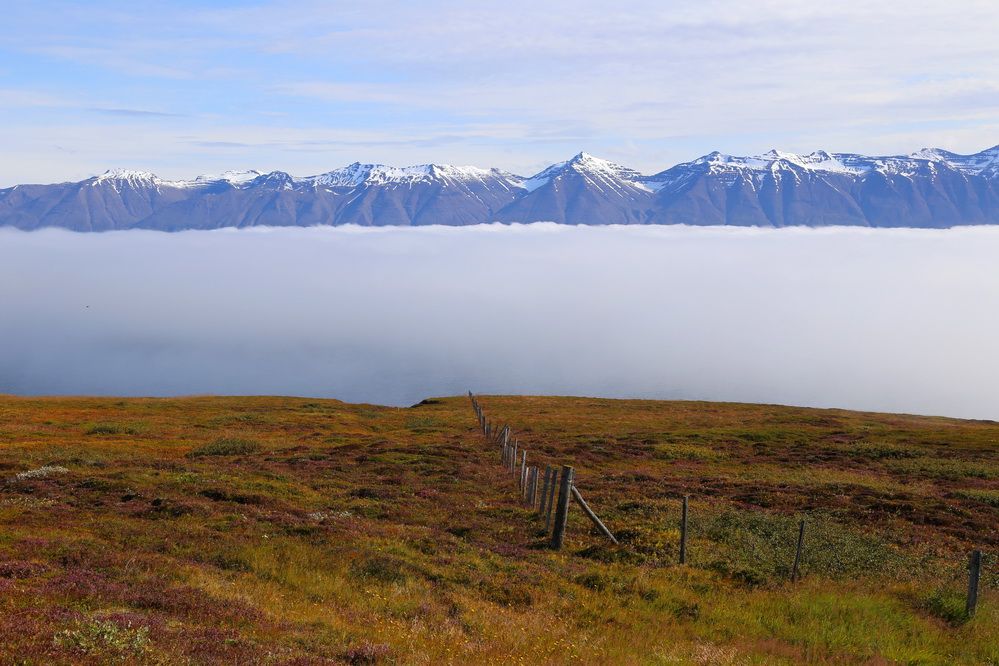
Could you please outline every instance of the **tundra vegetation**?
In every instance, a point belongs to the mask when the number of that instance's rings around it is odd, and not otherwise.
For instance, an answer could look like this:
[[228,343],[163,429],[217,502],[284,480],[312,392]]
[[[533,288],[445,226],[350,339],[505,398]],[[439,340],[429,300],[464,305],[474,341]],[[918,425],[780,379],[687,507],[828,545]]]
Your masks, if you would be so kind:
[[[466,398],[432,399],[407,409],[298,398],[208,397],[176,399],[0,398],[0,664],[249,664],[398,663],[783,664],[814,663],[999,664],[999,423],[938,418],[738,404],[486,396],[479,399],[495,423],[509,423],[534,464],[573,464],[579,489],[621,542],[610,544],[574,505],[562,551],[548,549],[543,522],[520,502],[514,479],[499,464],[499,450],[481,435]],[[964,613],[968,553],[976,547],[986,554],[977,613]],[[691,495],[686,565],[677,565],[680,497]],[[788,582],[800,519],[807,521],[800,581]]]

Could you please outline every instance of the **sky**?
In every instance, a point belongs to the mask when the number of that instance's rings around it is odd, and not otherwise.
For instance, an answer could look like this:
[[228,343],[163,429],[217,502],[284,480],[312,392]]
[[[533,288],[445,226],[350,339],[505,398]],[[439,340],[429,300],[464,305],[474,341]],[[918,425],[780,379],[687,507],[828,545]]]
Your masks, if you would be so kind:
[[991,306],[999,295],[999,227],[928,230],[836,228],[573,227],[546,224],[466,227],[253,229],[167,233],[134,230],[96,234],[0,229],[0,394],[170,395],[199,393],[300,395],[402,406],[436,395],[507,393],[729,400],[999,419],[999,310]]
[[298,176],[320,173],[356,161],[403,165],[429,162],[493,166],[528,175],[583,150],[652,173],[714,150],[755,155],[770,149],[904,154],[931,145],[969,154],[999,143],[999,4],[992,1],[845,0],[840,2],[710,0],[605,3],[580,0],[481,2],[356,2],[114,1],[68,2],[37,0],[6,4],[0,24],[0,185],[78,180],[116,167],[149,170],[169,179],[233,169],[283,170]]

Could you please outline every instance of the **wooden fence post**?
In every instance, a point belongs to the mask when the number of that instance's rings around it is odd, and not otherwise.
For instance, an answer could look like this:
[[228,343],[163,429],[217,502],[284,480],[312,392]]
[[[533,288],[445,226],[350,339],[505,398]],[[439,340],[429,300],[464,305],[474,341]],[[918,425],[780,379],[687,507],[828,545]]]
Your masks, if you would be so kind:
[[805,525],[805,521],[801,520],[799,524],[799,529],[795,556],[792,569],[791,576],[792,583],[793,582],[799,579],[799,569],[802,555]]
[[551,540],[552,547],[557,550],[561,548],[564,541],[569,503],[570,490],[572,486],[574,472],[573,467],[567,465],[563,465],[558,496],[558,502],[555,515],[555,520]]
[[550,465],[546,465],[538,506],[538,515],[544,515],[548,492],[549,486],[551,479],[552,468]]
[[518,454],[518,450],[519,442],[515,440],[513,447],[512,454],[509,463],[509,470],[512,474],[515,471],[515,467]]
[[688,511],[689,495],[684,495],[682,502],[682,510],[680,530],[680,538],[679,561],[680,564],[686,564],[686,558],[687,529],[688,521]]
[[978,596],[980,574],[982,562],[982,554],[981,550],[976,550],[971,553],[968,567],[969,569],[969,577],[966,607],[966,615],[969,617],[974,615],[976,609]]
[[616,546],[619,542],[610,531],[590,508],[582,497],[577,488],[573,484],[571,491],[574,498],[586,514],[602,533],[612,541]]
[[549,487],[548,496],[546,503],[546,520],[545,527],[546,533],[550,530],[554,506],[557,483],[559,476],[559,470],[553,467],[552,470],[551,482]]
[[522,454],[520,466],[519,479],[520,479],[519,484],[520,488],[523,488],[526,480],[526,460],[527,452],[525,449]]

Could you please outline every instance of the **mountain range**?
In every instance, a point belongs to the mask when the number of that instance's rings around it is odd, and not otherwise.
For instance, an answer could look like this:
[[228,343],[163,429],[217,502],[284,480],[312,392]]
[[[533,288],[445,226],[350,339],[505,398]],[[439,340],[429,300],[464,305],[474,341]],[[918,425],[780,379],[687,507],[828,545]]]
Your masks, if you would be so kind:
[[375,225],[457,225],[550,221],[567,224],[672,224],[760,226],[854,226],[944,228],[961,225],[999,224],[999,150],[997,146],[972,155],[962,155],[939,149],[924,149],[906,156],[870,156],[819,151],[802,155],[773,150],[760,156],[736,157],[715,152],[650,175],[583,153],[527,178],[496,169],[431,164],[405,167],[355,163],[320,175],[297,178],[283,172],[232,172],[180,181],[164,180],[148,172],[115,170],[78,182],[41,185],[20,185],[0,190],[0,225],[28,230],[49,227],[94,231],[140,228],[168,231],[252,226]]

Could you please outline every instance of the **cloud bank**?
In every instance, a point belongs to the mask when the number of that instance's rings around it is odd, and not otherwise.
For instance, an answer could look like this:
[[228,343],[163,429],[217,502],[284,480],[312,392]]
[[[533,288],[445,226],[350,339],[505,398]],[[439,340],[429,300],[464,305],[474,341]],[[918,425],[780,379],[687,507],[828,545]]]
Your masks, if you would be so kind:
[[479,392],[752,401],[999,419],[999,270],[999,228],[975,228],[941,231],[840,229],[580,228],[545,225],[456,228],[341,228],[162,233],[135,231],[98,234],[0,231],[0,392],[20,394],[170,395],[195,393],[308,395],[404,406],[433,395]]

